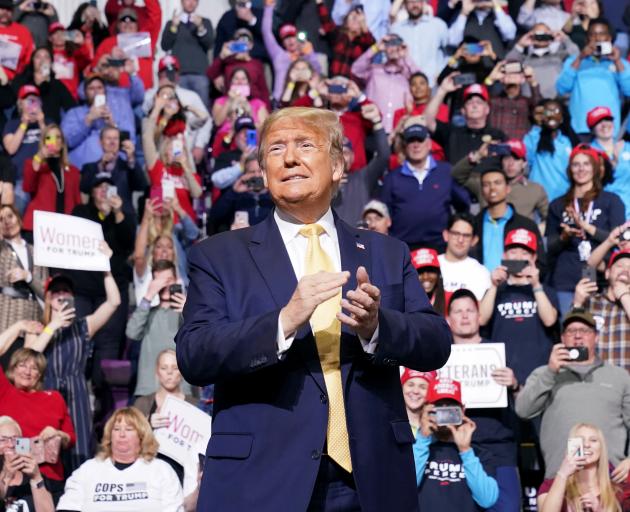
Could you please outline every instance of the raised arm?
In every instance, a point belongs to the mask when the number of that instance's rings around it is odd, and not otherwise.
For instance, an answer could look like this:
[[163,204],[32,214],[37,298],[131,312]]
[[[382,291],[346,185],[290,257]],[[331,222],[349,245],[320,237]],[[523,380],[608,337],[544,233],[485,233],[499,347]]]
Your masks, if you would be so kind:
[[[104,272],[104,284],[106,295],[106,300],[90,315],[86,317],[89,337],[92,337],[111,317],[120,304],[121,300],[119,291],[111,272]],[[111,254],[111,249],[109,251]]]

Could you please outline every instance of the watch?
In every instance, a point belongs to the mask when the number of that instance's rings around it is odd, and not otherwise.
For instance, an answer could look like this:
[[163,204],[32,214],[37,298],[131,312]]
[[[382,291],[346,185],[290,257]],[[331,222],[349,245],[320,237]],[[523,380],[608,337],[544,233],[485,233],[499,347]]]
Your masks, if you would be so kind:
[[41,489],[45,487],[45,483],[44,479],[42,479],[36,483],[32,481],[30,483],[32,487],[39,489]]

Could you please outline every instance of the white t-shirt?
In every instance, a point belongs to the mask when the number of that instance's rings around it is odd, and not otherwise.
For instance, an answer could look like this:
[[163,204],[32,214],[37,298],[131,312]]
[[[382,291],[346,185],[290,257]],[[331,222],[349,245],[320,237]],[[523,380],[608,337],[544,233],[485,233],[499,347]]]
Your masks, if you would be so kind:
[[438,256],[445,292],[451,292],[463,288],[469,289],[474,293],[478,300],[481,300],[486,290],[491,286],[490,273],[487,268],[476,260],[470,257],[458,262],[453,262],[447,261],[444,254]]
[[141,458],[124,470],[117,469],[111,459],[102,459],[94,458],[87,461],[74,471],[67,481],[64,493],[56,508],[60,510],[74,510],[85,512],[183,512],[183,492],[178,477],[168,463],[158,459],[154,459],[148,462]]

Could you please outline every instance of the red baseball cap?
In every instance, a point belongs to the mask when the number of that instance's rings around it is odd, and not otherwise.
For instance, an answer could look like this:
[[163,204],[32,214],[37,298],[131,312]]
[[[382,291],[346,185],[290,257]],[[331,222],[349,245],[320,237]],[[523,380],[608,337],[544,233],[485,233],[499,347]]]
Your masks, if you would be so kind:
[[48,28],[48,33],[49,35],[59,30],[66,30],[64,25],[61,23],[57,21],[50,24]]
[[524,144],[521,140],[517,139],[510,139],[505,143],[510,146],[510,150],[513,156],[520,159],[526,159],[526,148]]
[[438,269],[440,268],[437,251],[433,249],[427,248],[420,248],[411,252],[411,260],[413,265],[416,270],[419,270],[426,267],[430,267]]
[[430,382],[426,398],[426,403],[434,403],[443,399],[449,399],[454,400],[463,406],[461,391],[461,385],[458,381],[446,378],[437,378]]
[[284,39],[288,37],[296,36],[297,34],[297,29],[295,25],[287,23],[287,24],[282,25],[279,30],[279,35],[281,39]]
[[535,233],[523,228],[519,228],[509,232],[506,236],[504,243],[506,249],[513,246],[517,246],[522,247],[534,253],[537,253],[537,239]]
[[24,84],[26,85],[21,86],[18,92],[18,99],[23,99],[28,96],[31,95],[35,95],[39,97],[40,96],[40,92],[37,86],[29,84]]
[[171,70],[179,71],[180,67],[179,59],[173,55],[166,55],[160,59],[158,66],[158,73],[168,69]]
[[464,89],[463,94],[463,101],[466,102],[471,96],[476,95],[481,96],[487,103],[489,100],[489,94],[487,89],[484,85],[475,83],[470,85]]
[[613,120],[614,117],[609,107],[604,106],[598,106],[589,111],[587,115],[587,124],[590,130],[601,121],[605,119]]
[[415,378],[420,378],[426,380],[430,384],[433,380],[437,378],[437,371],[424,372],[413,370],[405,367],[403,372],[401,375],[401,385],[403,385],[409,380]]
[[622,250],[618,250],[614,252],[613,253],[610,258],[607,267],[608,269],[618,260],[625,257],[630,257],[630,249],[624,249]]

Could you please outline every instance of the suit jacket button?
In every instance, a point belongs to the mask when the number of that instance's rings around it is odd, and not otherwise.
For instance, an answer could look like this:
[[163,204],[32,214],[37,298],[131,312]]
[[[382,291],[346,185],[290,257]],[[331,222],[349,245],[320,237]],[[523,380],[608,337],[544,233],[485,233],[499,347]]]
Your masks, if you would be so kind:
[[316,460],[320,458],[321,456],[321,451],[317,449],[316,449],[311,452],[311,458],[314,460]]
[[321,394],[320,396],[320,400],[322,404],[327,404],[328,402],[327,396],[325,394]]

